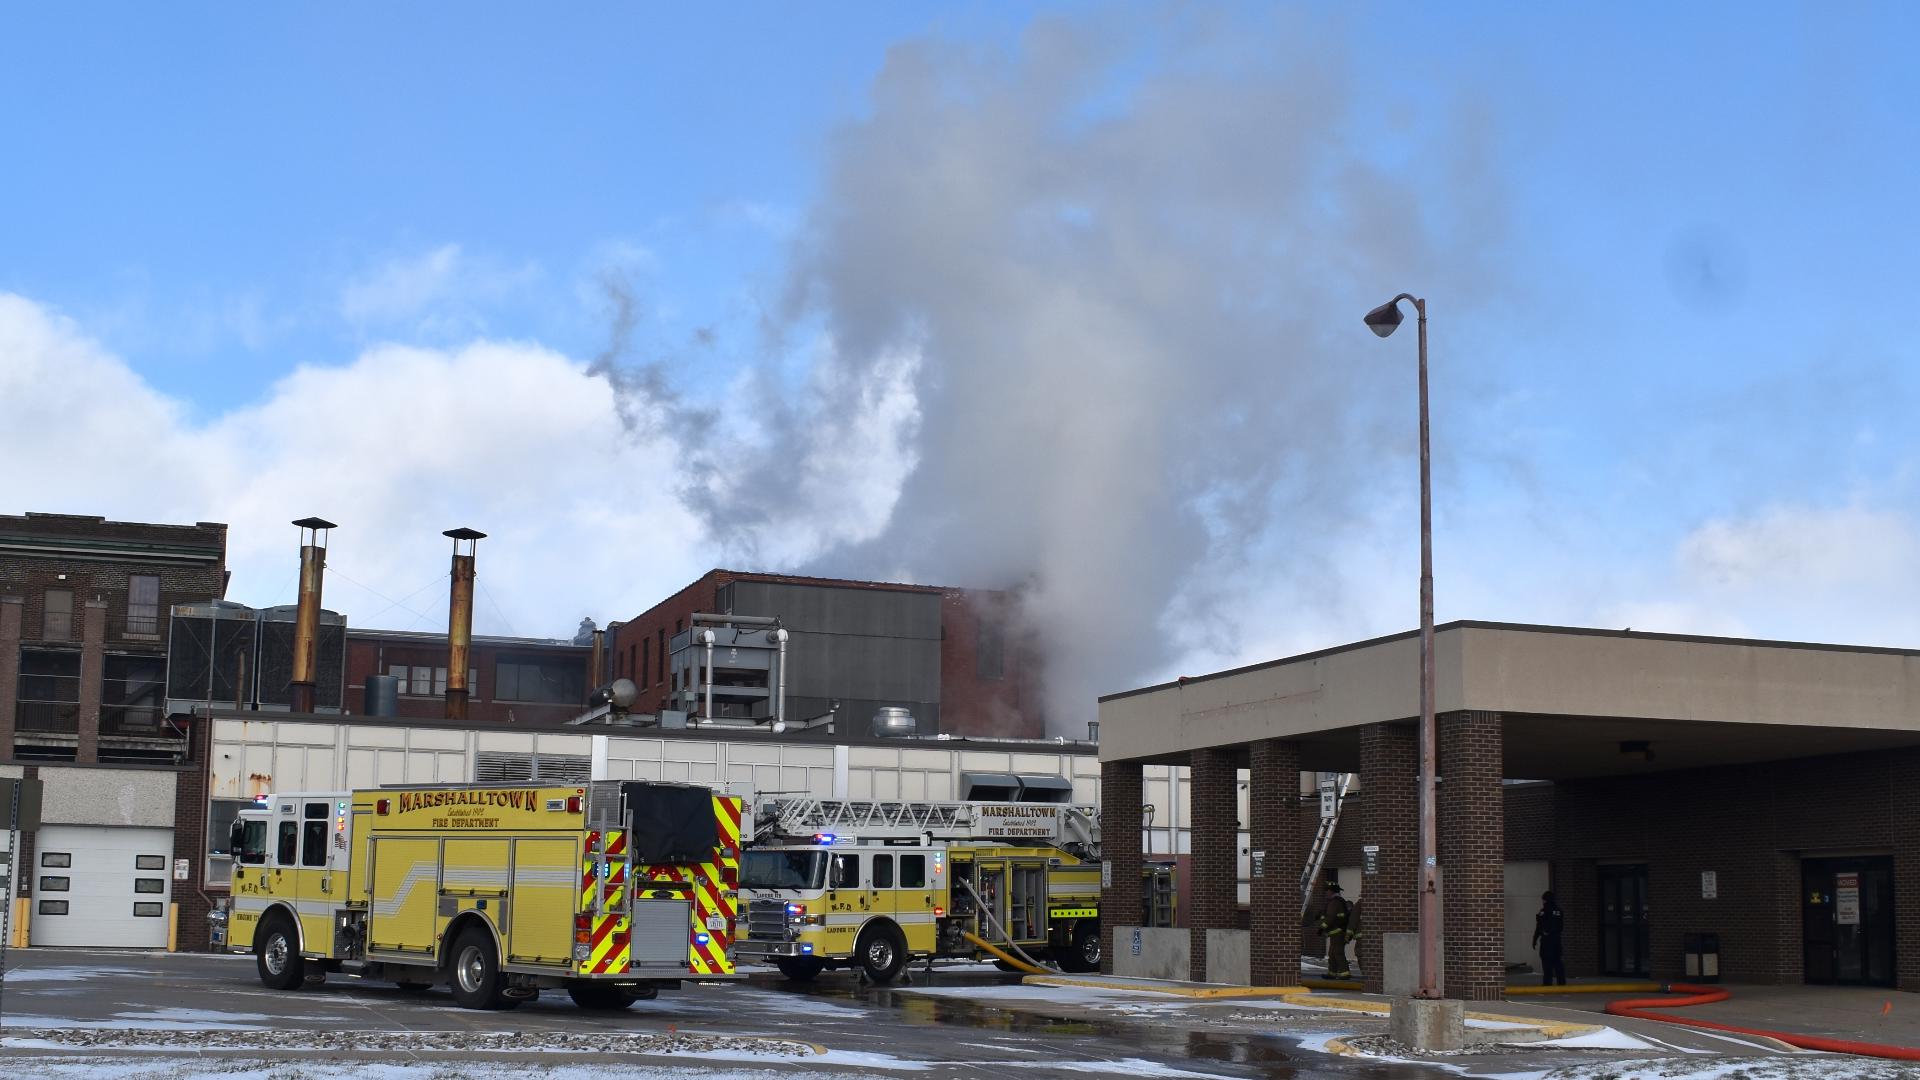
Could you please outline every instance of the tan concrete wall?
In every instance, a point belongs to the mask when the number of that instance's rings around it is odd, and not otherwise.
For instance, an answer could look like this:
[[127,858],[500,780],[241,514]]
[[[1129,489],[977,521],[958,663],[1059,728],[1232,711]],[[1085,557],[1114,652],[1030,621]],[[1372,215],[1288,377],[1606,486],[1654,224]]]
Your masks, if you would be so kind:
[[135,826],[171,828],[174,824],[176,772],[131,769],[67,768],[42,765],[38,772],[43,785],[42,821],[47,824]]
[[[1718,641],[1673,640],[1647,636],[1466,625],[1436,634],[1436,713],[1467,709],[1523,714],[1920,731],[1920,655]],[[1418,712],[1418,640],[1407,637],[1100,702],[1103,761],[1183,755],[1191,749],[1234,745],[1414,717]]]
[[1472,708],[1516,713],[1680,719],[1692,721],[1870,728],[1920,729],[1920,656],[1723,642],[1672,641],[1649,637],[1532,632],[1469,627],[1455,632],[1464,637],[1464,686]]

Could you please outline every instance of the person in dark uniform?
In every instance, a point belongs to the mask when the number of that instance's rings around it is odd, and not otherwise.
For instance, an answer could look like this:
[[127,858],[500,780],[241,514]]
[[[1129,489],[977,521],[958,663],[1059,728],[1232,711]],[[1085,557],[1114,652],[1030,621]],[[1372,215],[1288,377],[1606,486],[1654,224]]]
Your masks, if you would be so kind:
[[1346,948],[1348,940],[1358,935],[1353,932],[1351,905],[1343,898],[1338,880],[1330,879],[1326,882],[1327,895],[1318,922],[1319,931],[1326,938],[1326,964],[1328,978],[1347,979],[1351,973]]
[[1562,949],[1563,916],[1553,892],[1548,891],[1542,894],[1542,907],[1536,916],[1536,925],[1533,935],[1533,943],[1538,951],[1542,966],[1543,985],[1567,985]]

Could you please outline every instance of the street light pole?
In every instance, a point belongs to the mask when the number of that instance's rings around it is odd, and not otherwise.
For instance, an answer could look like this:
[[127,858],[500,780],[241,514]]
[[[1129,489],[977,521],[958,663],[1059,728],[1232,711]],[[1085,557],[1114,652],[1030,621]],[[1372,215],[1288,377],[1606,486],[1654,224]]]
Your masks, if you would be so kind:
[[1404,292],[1366,315],[1366,323],[1380,338],[1390,335],[1403,319],[1398,302],[1409,299],[1415,307],[1418,326],[1418,376],[1421,564],[1420,584],[1419,799],[1418,987],[1416,998],[1439,999],[1438,972],[1437,815],[1436,811],[1437,735],[1434,711],[1435,683],[1431,500],[1426,309],[1424,300]]

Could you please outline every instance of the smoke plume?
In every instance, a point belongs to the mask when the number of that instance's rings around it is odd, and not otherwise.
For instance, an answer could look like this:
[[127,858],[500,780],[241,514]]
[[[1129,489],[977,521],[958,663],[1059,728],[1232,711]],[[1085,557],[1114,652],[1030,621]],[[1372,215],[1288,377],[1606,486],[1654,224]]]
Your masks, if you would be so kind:
[[1009,53],[925,41],[894,48],[872,88],[870,113],[834,135],[820,193],[795,244],[777,338],[812,348],[803,384],[776,364],[757,375],[754,437],[735,444],[687,495],[713,535],[745,555],[816,573],[1023,590],[1026,630],[1043,648],[1050,729],[1082,733],[1098,696],[1163,676],[1191,649],[1216,655],[1241,625],[1290,615],[1241,607],[1249,574],[1271,583],[1275,565],[1322,602],[1338,602],[1317,579],[1330,544],[1386,461],[1411,471],[1412,341],[1368,336],[1359,315],[1402,287],[1477,292],[1495,224],[1476,114],[1462,108],[1426,119],[1432,142],[1351,110],[1347,71],[1323,42],[1163,21],[1151,47],[1085,24],[1038,25]]

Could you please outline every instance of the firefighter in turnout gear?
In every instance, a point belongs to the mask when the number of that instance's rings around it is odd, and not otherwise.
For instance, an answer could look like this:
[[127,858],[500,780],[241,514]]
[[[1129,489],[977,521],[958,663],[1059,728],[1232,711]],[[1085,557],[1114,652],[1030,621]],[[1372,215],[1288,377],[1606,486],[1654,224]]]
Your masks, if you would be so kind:
[[1341,894],[1341,888],[1337,880],[1329,879],[1326,883],[1327,895],[1318,920],[1318,930],[1326,939],[1326,965],[1328,978],[1343,979],[1350,977],[1350,963],[1347,956],[1347,943],[1360,936],[1353,924],[1353,908]]

